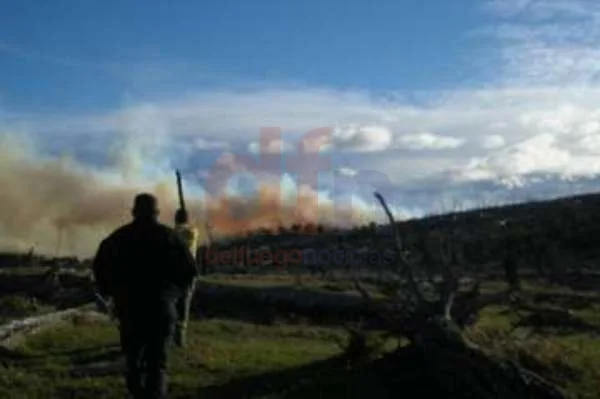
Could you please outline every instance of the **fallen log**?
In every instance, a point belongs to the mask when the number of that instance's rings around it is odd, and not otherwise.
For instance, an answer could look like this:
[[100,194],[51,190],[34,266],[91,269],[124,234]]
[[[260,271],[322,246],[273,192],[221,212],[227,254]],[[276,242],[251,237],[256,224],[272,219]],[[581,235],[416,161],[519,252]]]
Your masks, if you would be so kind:
[[77,315],[89,313],[93,311],[93,306],[88,304],[83,306],[50,313],[38,316],[34,316],[13,320],[0,326],[0,347],[9,348],[13,348],[29,336],[52,327],[69,318]]

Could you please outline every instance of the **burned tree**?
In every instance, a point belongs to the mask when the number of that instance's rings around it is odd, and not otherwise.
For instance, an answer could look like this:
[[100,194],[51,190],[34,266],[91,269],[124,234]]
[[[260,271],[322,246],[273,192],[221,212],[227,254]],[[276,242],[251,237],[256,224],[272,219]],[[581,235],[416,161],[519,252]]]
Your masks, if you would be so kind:
[[[469,322],[476,319],[480,311],[486,306],[507,299],[507,293],[482,295],[477,270],[470,276],[451,262],[453,247],[452,237],[446,237],[440,244],[440,257],[445,260],[439,269],[419,270],[413,262],[406,257],[401,236],[396,222],[384,199],[379,193],[375,193],[393,228],[398,262],[378,286],[385,285],[384,299],[376,299],[357,276],[353,282],[367,303],[379,312],[384,329],[395,336],[409,342],[408,346],[400,346],[393,356],[400,369],[403,361],[413,364],[420,364],[424,371],[418,380],[427,381],[425,390],[457,398],[564,398],[562,394],[556,387],[539,376],[513,363],[493,358],[467,339],[463,329]],[[463,287],[466,277],[471,277],[470,287]]]

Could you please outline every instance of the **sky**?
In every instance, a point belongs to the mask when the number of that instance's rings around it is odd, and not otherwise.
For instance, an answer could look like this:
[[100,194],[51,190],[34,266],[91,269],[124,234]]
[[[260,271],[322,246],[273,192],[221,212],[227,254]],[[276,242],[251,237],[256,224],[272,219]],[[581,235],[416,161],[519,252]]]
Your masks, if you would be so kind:
[[[173,168],[181,168],[194,193],[229,190],[245,196],[256,192],[257,181],[277,181],[285,190],[313,189],[324,200],[373,207],[372,190],[383,192],[399,214],[409,217],[454,209],[597,191],[600,165],[600,4],[593,0],[504,0],[306,1],[302,2],[252,1],[191,2],[187,1],[36,1],[5,1],[0,16],[0,131],[5,141],[25,138],[36,146],[32,160],[69,155],[81,167],[102,174],[126,163],[146,180],[172,174]],[[276,128],[273,133],[260,133],[265,128]]]
[[314,85],[343,90],[366,90],[380,92],[446,88],[471,79],[474,69],[468,65],[468,52],[478,45],[463,34],[482,25],[482,16],[477,14],[477,1],[427,2],[413,0],[401,2],[317,1],[299,2],[259,1],[255,2],[229,1],[212,2],[156,1],[149,7],[146,2],[90,1],[61,1],[57,5],[40,1],[16,2],[4,8],[0,30],[3,56],[2,83],[7,101],[14,107],[44,109],[70,107],[83,110],[110,109],[132,97],[179,96],[184,92],[245,83]]

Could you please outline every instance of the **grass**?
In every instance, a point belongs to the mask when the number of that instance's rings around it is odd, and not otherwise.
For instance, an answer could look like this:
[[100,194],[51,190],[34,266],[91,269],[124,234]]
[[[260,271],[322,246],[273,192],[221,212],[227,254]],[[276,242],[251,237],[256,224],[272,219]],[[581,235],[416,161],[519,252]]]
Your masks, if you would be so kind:
[[[571,398],[597,398],[600,392],[600,337],[597,333],[569,331],[560,326],[551,326],[539,332],[526,328],[512,329],[512,325],[519,320],[519,316],[502,307],[491,307],[484,310],[481,320],[468,332],[470,338],[493,355],[518,362],[566,389]],[[588,308],[572,311],[573,315],[580,318],[591,326],[600,327],[599,306],[591,304]]]
[[[193,322],[190,327],[188,350],[173,350],[170,361],[172,391],[175,397],[189,397],[202,387],[224,383],[234,378],[245,377],[297,366],[335,356],[340,351],[335,341],[343,336],[342,330],[312,327],[292,326],[275,326],[269,327],[231,321],[210,320]],[[123,363],[119,352],[116,327],[106,322],[88,320],[75,324],[71,322],[33,337],[11,354],[3,357],[0,375],[0,398],[40,398],[122,398],[124,387],[118,368]],[[102,366],[107,363],[113,366],[109,375],[93,375],[95,371],[101,374]]]
[[[359,371],[349,370],[335,359],[341,352],[338,342],[346,338],[344,330],[338,327],[322,327],[308,323],[263,325],[222,319],[194,320],[190,326],[187,350],[173,349],[170,358],[171,391],[174,398],[306,398],[389,397],[382,385],[380,371],[370,371],[369,366]],[[17,348],[0,352],[0,398],[122,398],[124,393],[121,358],[116,327],[107,321],[81,317],[63,323],[50,330],[34,335]],[[572,398],[596,398],[600,389],[600,342],[597,333],[567,330],[559,325],[537,330],[521,328],[511,332],[512,325],[521,317],[501,305],[486,308],[479,322],[468,331],[469,336],[492,354],[521,363],[568,390]],[[600,329],[600,304],[597,296],[556,287],[533,287],[533,294],[543,294],[535,305],[539,307],[558,309],[572,305],[572,315]]]
[[8,295],[0,298],[0,323],[4,323],[16,318],[22,318],[42,314],[53,310],[52,306],[45,305],[41,305],[31,301],[29,298],[23,295]]
[[521,336],[517,333],[508,335],[506,330],[494,328],[489,323],[487,327],[480,327],[472,333],[474,340],[494,355],[513,360],[525,366],[566,389],[570,397],[577,398],[597,398],[600,391],[600,341],[597,336],[586,334],[574,334],[566,336],[551,333],[526,337]]

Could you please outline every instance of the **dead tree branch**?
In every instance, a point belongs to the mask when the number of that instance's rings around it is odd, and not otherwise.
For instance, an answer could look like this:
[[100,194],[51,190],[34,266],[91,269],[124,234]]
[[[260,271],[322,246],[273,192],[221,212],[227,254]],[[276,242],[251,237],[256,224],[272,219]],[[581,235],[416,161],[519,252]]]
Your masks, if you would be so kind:
[[385,200],[381,194],[375,191],[374,195],[380,203],[384,210],[389,220],[394,233],[397,253],[398,253],[400,270],[401,274],[406,276],[410,291],[417,303],[421,303],[424,302],[424,297],[415,279],[415,273],[411,264],[407,259],[405,255],[401,235],[396,222]]

